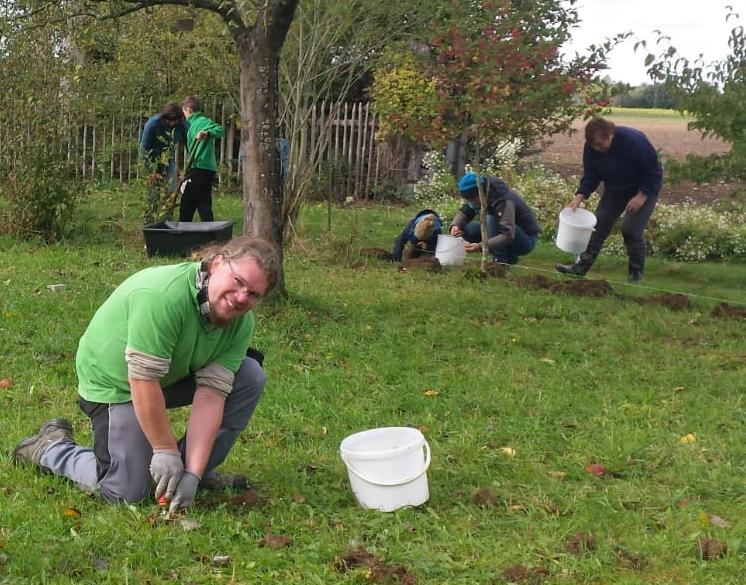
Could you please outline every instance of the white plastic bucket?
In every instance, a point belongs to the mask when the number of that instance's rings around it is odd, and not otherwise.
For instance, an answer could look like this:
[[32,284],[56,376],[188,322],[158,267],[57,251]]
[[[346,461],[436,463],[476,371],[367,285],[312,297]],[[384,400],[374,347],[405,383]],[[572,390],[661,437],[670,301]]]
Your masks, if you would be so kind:
[[437,240],[435,255],[443,266],[460,266],[464,264],[466,253],[464,246],[464,240],[460,237],[454,237],[449,235],[439,234]]
[[389,512],[405,506],[418,506],[427,501],[429,496],[426,472],[431,460],[430,447],[422,434],[418,429],[407,427],[384,427],[356,433],[345,438],[340,445],[340,454],[347,468],[352,491],[357,502],[364,508]]
[[594,230],[597,219],[595,215],[586,209],[578,208],[574,211],[570,208],[564,208],[559,215],[559,225],[556,238],[556,245],[559,249],[572,254],[578,255],[585,251],[588,245],[591,235]]

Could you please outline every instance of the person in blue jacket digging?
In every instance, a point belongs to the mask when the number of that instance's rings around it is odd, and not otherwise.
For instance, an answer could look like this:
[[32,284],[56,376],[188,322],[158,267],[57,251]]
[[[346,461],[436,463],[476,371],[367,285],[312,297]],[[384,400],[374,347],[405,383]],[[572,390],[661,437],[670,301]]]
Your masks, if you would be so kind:
[[[540,232],[540,227],[534,213],[525,201],[501,179],[497,177],[482,177],[482,184],[486,192],[487,204],[487,216],[486,220],[488,237],[487,245],[495,261],[504,264],[516,264],[521,256],[527,255],[535,248]],[[462,236],[467,243],[465,247],[467,251],[476,251],[481,249],[481,229],[478,216],[480,204],[476,173],[469,172],[459,180],[459,191],[465,201],[451,223],[450,234],[456,237]]]
[[396,239],[391,253],[395,260],[400,261],[418,257],[423,255],[434,256],[436,248],[438,236],[442,231],[442,221],[438,213],[430,209],[424,209],[411,219]]
[[646,247],[643,234],[657,203],[662,183],[662,169],[656,150],[645,135],[634,128],[619,126],[601,117],[593,117],[585,127],[585,144],[583,154],[583,175],[575,196],[569,206],[574,211],[596,190],[600,183],[604,182],[604,191],[595,212],[597,224],[586,249],[574,264],[556,264],[556,269],[563,274],[583,276],[590,270],[615,222],[624,214],[621,230],[629,259],[628,268],[628,283],[639,283],[642,278],[646,254]]

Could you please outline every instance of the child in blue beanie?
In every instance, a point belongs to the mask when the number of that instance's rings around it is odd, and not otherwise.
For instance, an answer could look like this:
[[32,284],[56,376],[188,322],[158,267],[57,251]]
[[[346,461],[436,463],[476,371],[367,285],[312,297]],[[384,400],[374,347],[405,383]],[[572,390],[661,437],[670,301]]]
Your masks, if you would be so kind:
[[[501,179],[497,177],[481,177],[482,184],[487,200],[487,216],[486,220],[488,237],[487,246],[495,261],[507,264],[516,264],[521,256],[528,255],[535,247],[541,230],[533,212],[523,199]],[[471,172],[464,175],[459,182],[459,191],[465,202],[454,217],[450,227],[451,235],[465,238],[467,252],[482,249],[481,230],[477,214],[481,206],[477,184],[477,175]]]

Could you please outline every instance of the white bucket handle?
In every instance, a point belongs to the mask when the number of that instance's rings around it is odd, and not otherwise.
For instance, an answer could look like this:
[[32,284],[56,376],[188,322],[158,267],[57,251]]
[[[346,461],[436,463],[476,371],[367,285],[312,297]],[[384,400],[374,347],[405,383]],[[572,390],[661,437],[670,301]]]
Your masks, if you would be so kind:
[[390,487],[402,485],[409,483],[415,480],[425,473],[429,467],[431,460],[431,454],[429,445],[425,439],[423,446],[426,454],[425,457],[424,468],[412,476],[401,480],[397,480],[393,482],[382,482],[378,480],[374,480],[363,475],[351,465],[349,461],[345,457],[343,453],[341,453],[341,457],[348,469],[350,471],[360,479],[370,484],[381,486]]

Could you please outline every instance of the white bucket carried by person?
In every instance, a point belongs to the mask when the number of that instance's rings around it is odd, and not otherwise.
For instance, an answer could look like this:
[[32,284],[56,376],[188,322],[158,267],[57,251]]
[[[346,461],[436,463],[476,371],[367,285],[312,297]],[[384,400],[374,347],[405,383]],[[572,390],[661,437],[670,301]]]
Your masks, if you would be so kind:
[[430,464],[431,458],[429,445],[422,434],[418,429],[407,427],[384,427],[359,432],[345,438],[340,444],[340,454],[347,468],[351,487],[356,500],[363,508],[389,512],[405,506],[419,506],[429,499],[428,485],[426,472]]
[[591,235],[594,231],[597,220],[596,216],[591,212],[582,208],[578,208],[573,211],[571,208],[564,208],[559,215],[559,225],[556,238],[556,245],[559,249],[572,254],[578,255],[585,251],[588,245]]
[[466,255],[463,238],[443,234],[439,234],[437,240],[435,255],[442,266],[463,266]]

